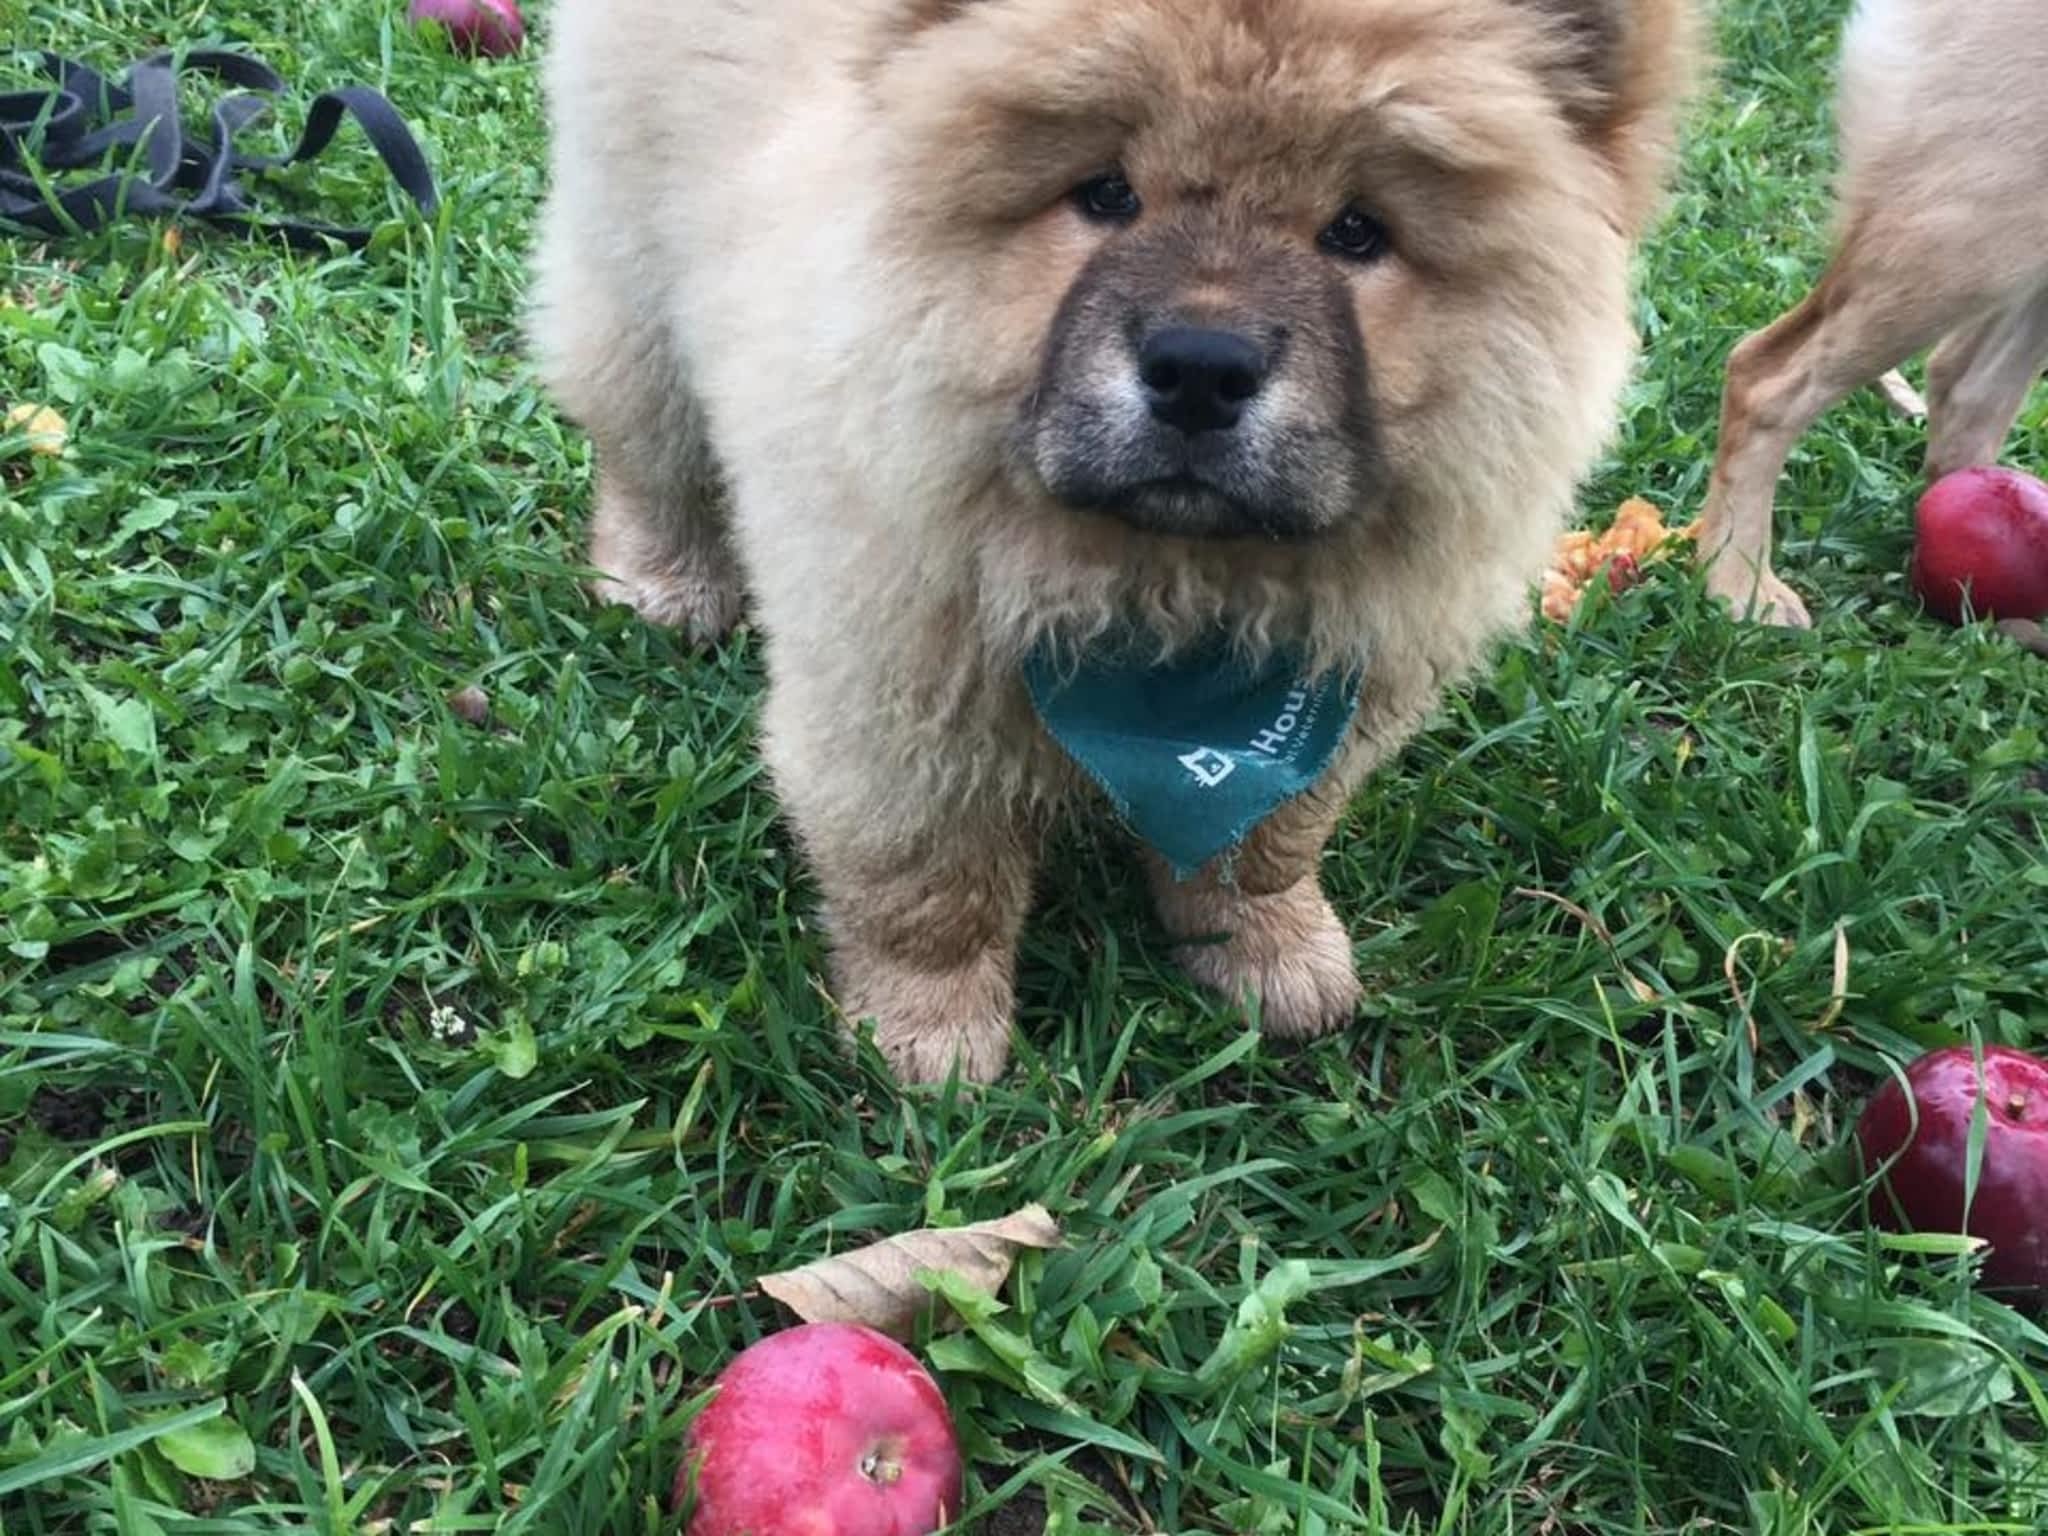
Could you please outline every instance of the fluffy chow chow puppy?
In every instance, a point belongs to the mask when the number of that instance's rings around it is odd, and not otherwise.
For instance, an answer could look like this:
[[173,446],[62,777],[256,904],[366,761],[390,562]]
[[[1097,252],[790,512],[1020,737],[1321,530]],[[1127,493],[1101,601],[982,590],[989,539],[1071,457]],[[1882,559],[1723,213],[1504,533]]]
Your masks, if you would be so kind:
[[1528,609],[1528,590],[1606,433],[1633,354],[1627,264],[1664,172],[1687,41],[1681,0],[576,0],[557,9],[547,78],[554,142],[534,316],[535,344],[554,398],[592,436],[598,465],[591,553],[602,594],[707,641],[750,610],[766,643],[763,742],[779,795],[823,892],[837,998],[906,1079],[994,1077],[1007,1059],[1015,951],[1043,831],[1063,803],[1103,801],[1138,833],[1163,925],[1190,971],[1295,1038],[1344,1022],[1359,997],[1348,932],[1318,886],[1317,858],[1352,788],[1415,730],[1441,689]]

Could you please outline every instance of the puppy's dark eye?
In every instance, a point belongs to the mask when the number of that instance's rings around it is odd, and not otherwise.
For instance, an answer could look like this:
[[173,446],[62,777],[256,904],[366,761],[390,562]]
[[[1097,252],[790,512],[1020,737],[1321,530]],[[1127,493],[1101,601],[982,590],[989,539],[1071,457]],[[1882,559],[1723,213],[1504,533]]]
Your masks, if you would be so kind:
[[1079,185],[1072,194],[1076,206],[1085,216],[1093,220],[1118,223],[1127,222],[1137,217],[1142,206],[1139,198],[1122,173],[1113,171],[1093,177]]
[[1371,263],[1385,254],[1389,243],[1388,231],[1382,222],[1353,203],[1347,206],[1320,234],[1319,243],[1325,250],[1348,260],[1361,263]]

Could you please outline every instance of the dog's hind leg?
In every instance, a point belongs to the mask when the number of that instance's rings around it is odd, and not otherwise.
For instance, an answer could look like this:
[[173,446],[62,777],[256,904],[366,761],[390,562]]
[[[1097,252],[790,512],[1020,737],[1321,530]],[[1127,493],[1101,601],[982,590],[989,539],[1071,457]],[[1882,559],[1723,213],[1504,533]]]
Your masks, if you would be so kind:
[[698,645],[721,639],[740,620],[743,604],[743,578],[726,533],[722,488],[698,406],[678,382],[670,395],[650,403],[647,417],[591,429],[598,462],[588,562],[599,573],[591,588],[599,600],[629,604],[648,622],[681,631]]
[[1933,246],[1902,249],[1896,241],[1864,237],[1860,221],[1850,223],[1828,269],[1807,298],[1768,327],[1742,340],[1729,356],[1717,452],[1698,532],[1699,558],[1708,563],[1707,588],[1756,618],[1800,628],[1811,623],[1804,603],[1773,571],[1770,560],[1775,487],[1793,445],[1823,412],[1985,308],[1990,299],[1977,287],[1962,288],[1940,271],[1914,270],[1944,259]]
[[625,602],[651,623],[681,630],[697,643],[716,641],[738,621],[742,607],[743,578],[726,533],[723,491],[704,416],[664,319],[639,300],[626,256],[586,237],[569,210],[550,208],[539,253],[537,297],[530,326],[543,377],[560,408],[590,434],[596,454],[596,479],[589,563],[598,573],[591,590],[601,601]]
[[1951,333],[1935,349],[1928,361],[1929,429],[1925,471],[1930,481],[1961,468],[1995,462],[2031,387],[2048,363],[2048,286],[2038,287],[1980,320]]

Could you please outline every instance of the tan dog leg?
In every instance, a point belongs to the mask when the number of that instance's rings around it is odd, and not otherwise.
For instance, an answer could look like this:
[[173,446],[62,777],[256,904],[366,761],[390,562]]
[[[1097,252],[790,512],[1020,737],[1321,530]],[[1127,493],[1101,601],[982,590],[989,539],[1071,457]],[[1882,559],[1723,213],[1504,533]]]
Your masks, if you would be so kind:
[[2048,289],[2026,296],[1951,334],[1936,347],[1928,362],[1930,428],[1925,472],[1931,481],[1960,468],[1996,463],[2018,412],[2048,359]]
[[1030,840],[994,823],[962,821],[888,854],[859,846],[836,827],[808,845],[826,900],[826,922],[832,938],[834,995],[849,1025],[872,1017],[878,1050],[905,1084],[942,1081],[957,1061],[961,1080],[986,1084],[1000,1075],[1008,1060],[1017,940],[1031,901],[1034,859]]
[[591,585],[599,601],[628,603],[648,622],[681,631],[697,645],[717,641],[737,623],[742,611],[743,579],[727,540],[716,471],[688,401],[670,400],[655,421],[675,435],[650,442],[643,427],[630,440],[595,430],[598,470],[589,562],[600,574]]
[[1257,1004],[1263,1030],[1281,1039],[1308,1039],[1340,1027],[1354,1017],[1361,994],[1349,933],[1321,889],[1317,868],[1324,846],[1355,790],[1376,765],[1397,751],[1427,710],[1427,701],[1369,690],[1348,744],[1318,786],[1280,808],[1246,838],[1226,867],[1222,860],[1181,882],[1157,855],[1145,856],[1155,907],[1175,946],[1175,958],[1194,979],[1237,1004]]
[[1941,274],[1911,270],[1913,253],[1869,248],[1853,223],[1827,271],[1805,301],[1734,348],[1728,360],[1718,449],[1698,535],[1699,558],[1709,563],[1708,590],[1731,601],[1737,612],[1780,624],[1805,628],[1810,622],[1804,602],[1770,568],[1774,488],[1793,445],[1824,411],[1983,308],[1986,300],[1978,291],[1961,292]]
[[720,478],[699,407],[688,386],[686,370],[661,325],[634,302],[635,278],[613,275],[616,254],[588,241],[588,229],[569,213],[553,211],[545,224],[533,329],[542,375],[565,412],[587,430],[595,444],[597,471],[590,546],[593,595],[601,601],[625,603],[651,623],[681,630],[699,644],[718,640],[737,622],[742,608],[742,577],[727,540]]
[[1180,883],[1156,857],[1147,858],[1155,903],[1162,923],[1176,942],[1175,958],[1193,978],[1236,1004],[1256,1006],[1263,1029],[1281,1039],[1307,1039],[1340,1027],[1354,1015],[1361,993],[1348,932],[1320,887],[1315,865],[1337,815],[1324,804],[1305,795],[1258,827],[1238,851],[1230,881],[1207,869]]

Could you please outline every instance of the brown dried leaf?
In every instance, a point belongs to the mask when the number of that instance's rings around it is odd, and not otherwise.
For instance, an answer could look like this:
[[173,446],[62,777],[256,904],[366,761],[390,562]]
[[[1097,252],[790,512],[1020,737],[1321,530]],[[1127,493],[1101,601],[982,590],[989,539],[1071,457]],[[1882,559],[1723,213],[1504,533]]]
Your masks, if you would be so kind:
[[1770,949],[1774,944],[1781,957],[1791,950],[1791,942],[1762,931],[1751,931],[1738,936],[1724,951],[1723,968],[1724,976],[1741,1009],[1747,1042],[1753,1055],[1760,1047],[1760,1032],[1753,1010],[1754,985],[1746,993],[1737,974],[1741,952],[1748,945],[1755,944]]
[[1850,975],[1850,950],[1846,934],[1846,923],[1838,921],[1834,931],[1833,982],[1829,1004],[1822,1016],[1812,1028],[1817,1032],[1823,1032],[1831,1028],[1846,1008]]
[[900,1339],[909,1338],[919,1317],[934,1300],[917,1278],[921,1271],[948,1271],[993,1294],[1007,1279],[1019,1248],[1051,1249],[1061,1244],[1059,1227],[1041,1205],[1033,1204],[998,1220],[954,1228],[926,1229],[895,1236],[855,1250],[761,1278],[758,1288],[809,1322],[836,1321],[861,1323]]

